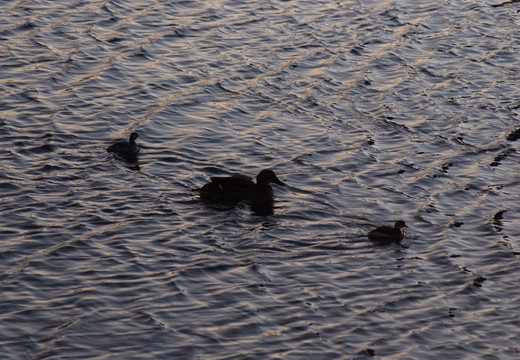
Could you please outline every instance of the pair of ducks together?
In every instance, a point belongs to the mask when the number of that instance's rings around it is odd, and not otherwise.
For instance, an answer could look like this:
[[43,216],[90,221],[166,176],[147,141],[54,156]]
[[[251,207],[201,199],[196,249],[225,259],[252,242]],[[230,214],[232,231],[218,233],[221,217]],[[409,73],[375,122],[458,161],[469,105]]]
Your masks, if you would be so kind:
[[[211,181],[200,188],[194,189],[199,194],[202,199],[219,202],[236,202],[246,200],[250,201],[252,208],[259,207],[271,207],[274,199],[274,194],[271,184],[274,183],[282,186],[286,185],[277,178],[276,174],[271,169],[264,169],[256,176],[256,183],[249,177],[242,175],[235,175],[227,177],[210,177]],[[404,238],[405,234],[403,228],[408,227],[403,220],[397,220],[393,227],[387,226],[381,226],[372,230],[367,234],[368,238],[375,241],[392,242],[398,242]],[[118,142],[107,148],[107,151],[115,154],[125,159],[136,159],[139,149],[135,141],[139,135],[135,132],[130,135],[129,142]]]

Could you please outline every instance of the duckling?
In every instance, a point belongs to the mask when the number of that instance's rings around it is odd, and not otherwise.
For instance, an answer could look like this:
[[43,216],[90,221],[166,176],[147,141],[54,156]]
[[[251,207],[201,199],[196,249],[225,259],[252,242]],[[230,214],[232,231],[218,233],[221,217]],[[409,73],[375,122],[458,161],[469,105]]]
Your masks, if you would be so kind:
[[198,192],[201,198],[216,201],[233,201],[250,200],[255,203],[266,202],[272,202],[275,193],[269,184],[274,183],[284,186],[285,184],[276,177],[274,171],[266,169],[260,172],[256,178],[256,183],[249,177],[242,175],[235,175],[228,177],[210,177],[211,181],[200,188],[194,190]]
[[107,148],[107,152],[115,153],[117,155],[126,159],[135,159],[140,150],[135,141],[139,136],[137,132],[131,132],[128,142],[117,142]]
[[394,227],[386,226],[381,226],[374,229],[370,231],[367,235],[370,240],[386,242],[398,242],[404,238],[405,234],[402,228],[408,227],[403,220],[399,220],[395,222]]

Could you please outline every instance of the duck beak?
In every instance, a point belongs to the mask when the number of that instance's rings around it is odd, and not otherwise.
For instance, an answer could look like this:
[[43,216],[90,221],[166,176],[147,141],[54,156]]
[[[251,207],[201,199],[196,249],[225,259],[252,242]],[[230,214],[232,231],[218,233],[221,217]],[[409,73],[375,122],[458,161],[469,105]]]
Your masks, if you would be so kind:
[[285,185],[282,181],[277,178],[275,178],[274,183],[279,184],[277,185],[285,186]]

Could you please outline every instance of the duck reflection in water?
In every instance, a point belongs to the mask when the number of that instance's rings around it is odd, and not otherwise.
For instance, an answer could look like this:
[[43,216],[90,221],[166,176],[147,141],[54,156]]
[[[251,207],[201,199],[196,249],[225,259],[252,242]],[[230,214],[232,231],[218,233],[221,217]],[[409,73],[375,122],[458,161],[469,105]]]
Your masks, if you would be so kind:
[[245,200],[249,201],[253,213],[260,215],[273,215],[274,192],[271,186],[272,183],[285,186],[283,182],[277,178],[276,174],[271,169],[264,169],[256,176],[256,183],[249,177],[242,175],[235,175],[227,177],[210,177],[211,181],[200,188],[194,190],[199,193],[202,199],[218,202],[237,202]]
[[374,229],[370,231],[367,235],[370,240],[381,242],[399,242],[405,237],[405,233],[402,229],[408,226],[403,222],[405,221],[399,220],[395,222],[394,227],[388,226],[381,226]]

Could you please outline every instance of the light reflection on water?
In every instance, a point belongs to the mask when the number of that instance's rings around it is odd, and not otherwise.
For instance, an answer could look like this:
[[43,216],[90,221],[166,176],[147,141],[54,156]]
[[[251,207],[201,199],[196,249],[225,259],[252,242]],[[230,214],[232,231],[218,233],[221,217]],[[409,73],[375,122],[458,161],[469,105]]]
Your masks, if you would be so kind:
[[[518,354],[518,200],[518,147],[517,22],[515,4],[493,7],[484,3],[378,2],[250,2],[239,5],[227,2],[5,2],[0,18],[0,80],[3,96],[0,106],[0,132],[2,141],[0,282],[2,305],[0,320],[0,348],[7,358],[163,358],[440,358],[516,358]],[[255,216],[245,202],[232,207],[203,203],[191,192],[212,177],[241,173],[254,177],[262,168],[272,168],[287,185],[275,188],[276,198],[272,216]],[[379,245],[367,241],[365,234],[373,227],[403,218],[409,226],[407,238],[400,244]],[[136,164],[119,161],[104,150],[111,142],[126,138],[137,130],[142,151]]]

